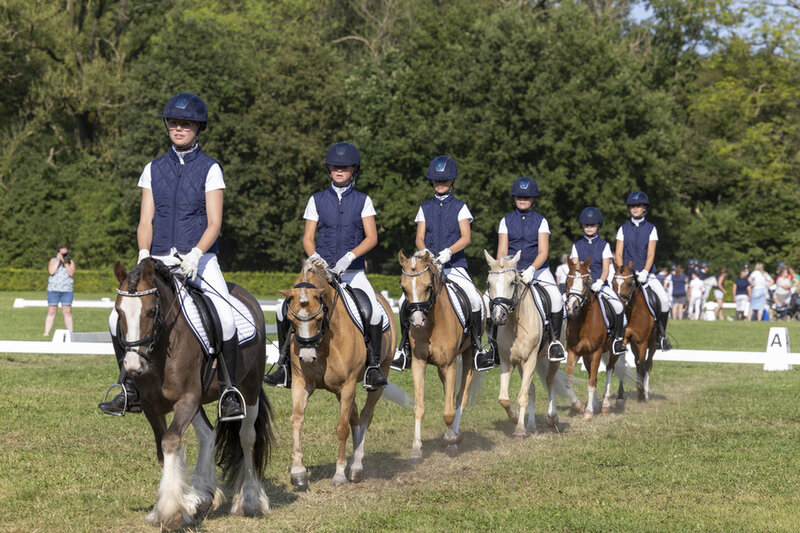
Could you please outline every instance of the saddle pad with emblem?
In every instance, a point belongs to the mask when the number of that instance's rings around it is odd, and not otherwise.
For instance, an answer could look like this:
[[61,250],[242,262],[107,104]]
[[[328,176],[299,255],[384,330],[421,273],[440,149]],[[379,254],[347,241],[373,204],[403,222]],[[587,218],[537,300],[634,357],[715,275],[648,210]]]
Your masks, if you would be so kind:
[[[338,285],[337,290],[340,297],[345,304],[345,307],[349,315],[363,335],[365,332],[364,325],[362,321],[361,316],[354,298],[349,291],[345,290],[343,285]],[[380,302],[378,306],[380,311],[382,319],[382,332],[385,332],[390,327],[389,318]]]
[[[462,326],[464,332],[467,332],[470,325],[470,317],[467,316],[471,309],[471,305],[466,294],[460,286],[446,279],[445,283],[452,306]],[[481,305],[481,314],[482,320],[485,320],[484,305]]]

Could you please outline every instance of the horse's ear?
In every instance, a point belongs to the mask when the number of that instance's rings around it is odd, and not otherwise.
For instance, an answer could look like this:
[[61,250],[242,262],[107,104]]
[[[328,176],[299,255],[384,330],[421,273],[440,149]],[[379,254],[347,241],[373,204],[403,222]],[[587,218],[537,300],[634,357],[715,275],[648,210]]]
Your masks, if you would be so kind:
[[141,279],[147,283],[152,285],[154,276],[154,270],[152,261],[146,260],[143,263],[143,271]]
[[632,272],[634,269],[633,262],[634,261],[630,260],[627,266]]
[[517,252],[512,259],[512,262],[516,265],[520,258],[521,254],[521,250],[518,250]]
[[407,258],[403,253],[401,249],[399,252],[398,250],[398,259],[401,264],[405,263],[409,260]]
[[287,298],[291,297],[292,291],[290,290],[279,290],[278,292],[283,296],[286,298]]
[[489,252],[485,249],[484,248],[484,253],[486,258],[487,264],[491,267],[495,261],[495,260]]
[[589,257],[589,258],[581,263],[581,267],[588,269],[590,265],[591,261],[591,257]]
[[116,278],[120,284],[124,282],[127,278],[127,273],[126,271],[119,261],[116,261],[114,267],[114,273]]

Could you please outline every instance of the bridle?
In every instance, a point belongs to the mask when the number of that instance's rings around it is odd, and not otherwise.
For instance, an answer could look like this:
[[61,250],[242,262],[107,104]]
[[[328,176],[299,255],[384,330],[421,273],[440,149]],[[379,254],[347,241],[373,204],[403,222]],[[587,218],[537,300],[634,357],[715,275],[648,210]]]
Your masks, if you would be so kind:
[[[126,351],[131,351],[138,354],[149,362],[152,356],[155,345],[163,328],[165,321],[161,312],[161,299],[157,287],[152,288],[144,291],[134,292],[129,292],[123,291],[117,288],[118,295],[125,297],[135,297],[137,298],[152,294],[156,295],[155,314],[149,335],[134,341],[127,341],[121,331],[121,324],[118,320],[117,327],[117,339]],[[144,345],[148,345],[145,352],[137,348]]]
[[[583,285],[583,289],[581,292],[573,291],[573,287],[571,286],[569,291],[567,294],[567,304],[572,298],[576,298],[578,301],[578,310],[585,304],[589,297],[587,297],[589,284],[584,281]],[[582,274],[568,274],[567,277],[569,279],[579,279],[583,280],[590,277],[590,273],[586,273]]]
[[[637,283],[633,282],[631,291],[625,295],[618,292],[617,293],[621,301],[627,306],[632,299],[635,293],[637,287]],[[615,274],[614,277],[617,281],[621,289],[623,283],[627,280],[635,277],[634,274],[625,275],[621,275]]]
[[427,272],[430,274],[431,282],[431,287],[430,296],[427,301],[419,302],[405,302],[409,314],[419,311],[421,311],[425,316],[435,303],[438,292],[443,284],[441,282],[437,288],[436,286],[436,278],[430,265],[427,265],[424,269],[418,272],[408,272],[402,269],[402,275],[409,277],[417,277]]
[[499,297],[491,298],[489,303],[490,313],[493,313],[495,308],[499,306],[508,314],[511,314],[516,308],[521,300],[524,296],[526,291],[530,288],[527,284],[523,284],[524,286],[522,294],[518,295],[519,281],[519,274],[515,268],[507,268],[502,270],[490,271],[488,275],[499,275],[514,271],[515,273],[514,279],[512,283],[513,290],[512,294],[512,298]]
[[[322,295],[318,295],[320,306],[316,312],[309,316],[300,316],[292,310],[290,305],[287,305],[287,310],[297,322],[307,323],[315,321],[321,316],[322,323],[318,333],[310,337],[302,337],[298,335],[297,331],[294,332],[294,338],[302,348],[308,348],[317,347],[328,327],[330,318],[329,309]],[[302,282],[295,285],[293,289],[309,288],[316,289],[317,287],[310,283],[306,282]],[[339,291],[335,291],[336,294],[334,298],[333,307],[335,308],[336,299]]]

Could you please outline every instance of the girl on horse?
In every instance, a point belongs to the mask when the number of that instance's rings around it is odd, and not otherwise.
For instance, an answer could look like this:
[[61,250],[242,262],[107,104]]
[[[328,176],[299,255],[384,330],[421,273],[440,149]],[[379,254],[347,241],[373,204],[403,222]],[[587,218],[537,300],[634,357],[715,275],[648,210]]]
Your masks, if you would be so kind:
[[[434,190],[434,197],[421,205],[415,219],[417,226],[415,245],[420,250],[428,249],[436,256],[436,260],[444,267],[444,274],[464,291],[470,302],[471,311],[470,324],[472,346],[475,368],[480,371],[491,369],[495,366],[494,354],[483,349],[481,340],[482,330],[481,309],[484,301],[468,274],[464,249],[471,243],[471,223],[473,218],[466,204],[453,195],[453,185],[458,176],[458,168],[456,162],[449,156],[441,155],[436,157],[430,162],[426,176]],[[392,365],[394,370],[402,370],[410,366],[411,356],[407,320],[401,308],[401,340]]]
[[[551,342],[548,347],[548,360],[553,361],[562,361],[566,358],[564,348],[559,339],[563,320],[563,298],[549,267],[548,261],[550,229],[546,218],[533,209],[535,199],[539,194],[537,181],[527,176],[523,176],[514,181],[511,190],[516,209],[501,219],[498,230],[498,241],[497,258],[516,254],[521,249],[521,255],[517,269],[524,267],[522,274],[522,281],[529,284],[544,322],[548,327]],[[544,311],[545,308],[535,285],[542,288],[549,299],[550,305],[549,318]]]
[[579,214],[579,222],[582,226],[585,235],[573,244],[570,259],[577,264],[591,258],[590,271],[592,282],[591,289],[601,301],[610,305],[614,312],[612,353],[617,356],[625,356],[626,350],[623,339],[626,325],[626,321],[623,303],[608,283],[608,278],[613,257],[608,243],[598,236],[599,229],[603,221],[603,215],[597,207],[587,207]]
[[658,345],[662,351],[673,349],[665,333],[669,315],[669,301],[663,286],[656,278],[654,264],[656,246],[658,241],[658,234],[655,226],[644,219],[649,203],[649,197],[642,191],[633,191],[628,196],[626,202],[632,218],[619,228],[616,237],[615,261],[621,266],[632,260],[637,280],[649,293],[657,298],[657,303],[654,309],[649,297],[645,299],[654,315],[658,334]]
[[[337,142],[329,148],[325,159],[328,175],[331,181],[330,187],[313,195],[309,200],[304,214],[305,224],[303,247],[309,257],[322,259],[328,264],[333,264],[333,272],[341,277],[341,282],[363,290],[369,298],[373,310],[368,330],[369,341],[364,382],[365,389],[374,390],[387,386],[387,381],[379,366],[382,337],[382,317],[375,293],[365,273],[364,255],[377,245],[376,213],[370,197],[354,188],[361,162],[360,153],[354,145],[346,142]],[[283,315],[283,306],[279,306],[276,314],[280,357],[277,363],[277,369],[263,378],[268,386],[291,387],[291,373],[288,367],[290,344],[288,340],[290,323]]]
[[[223,342],[219,366],[221,418],[234,420],[244,418],[244,411],[232,377],[240,356],[239,342],[227,286],[217,261],[218,239],[222,222],[224,181],[221,167],[218,162],[203,152],[198,144],[199,133],[207,127],[208,117],[206,103],[193,93],[179,93],[168,101],[161,115],[172,147],[166,153],[145,166],[138,183],[143,192],[137,236],[139,248],[139,262],[149,257],[162,261],[165,265],[180,269],[190,283],[200,288],[213,304],[219,317]],[[122,384],[127,391],[127,411],[139,412],[141,407],[133,379],[125,374]],[[108,414],[122,415],[126,394],[122,392],[110,401],[99,404],[99,409]],[[121,367],[126,350],[117,337],[117,314],[114,310],[109,320],[115,352]]]

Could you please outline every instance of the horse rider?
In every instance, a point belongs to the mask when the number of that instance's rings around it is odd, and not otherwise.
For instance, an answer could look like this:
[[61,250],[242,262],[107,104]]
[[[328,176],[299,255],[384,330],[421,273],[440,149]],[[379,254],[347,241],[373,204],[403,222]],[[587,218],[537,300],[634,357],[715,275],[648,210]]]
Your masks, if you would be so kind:
[[[376,212],[369,195],[355,189],[355,181],[360,169],[361,161],[360,151],[353,144],[345,142],[337,142],[330,147],[324,160],[331,183],[330,187],[310,197],[304,214],[305,224],[302,246],[309,257],[322,260],[329,265],[334,265],[332,269],[335,274],[340,275],[341,282],[364,291],[372,304],[372,314],[369,325],[365,325],[369,339],[366,361],[366,370],[363,385],[369,391],[385,387],[388,383],[379,366],[382,340],[382,315],[374,290],[366,276],[364,255],[377,245]],[[291,373],[288,367],[290,346],[288,342],[290,323],[283,315],[283,306],[279,305],[276,314],[280,357],[275,370],[263,377],[267,385],[291,388]]]
[[[473,219],[471,212],[465,203],[454,196],[453,191],[454,183],[458,177],[458,168],[454,159],[444,154],[431,159],[426,176],[434,190],[434,197],[424,202],[420,207],[415,218],[417,225],[415,244],[419,250],[427,249],[436,255],[436,261],[442,265],[447,279],[460,287],[469,299],[471,311],[469,325],[475,368],[480,371],[492,369],[495,365],[493,350],[486,350],[481,346],[482,324],[481,311],[483,304],[483,299],[468,274],[466,256],[463,250],[471,243],[471,223]],[[408,335],[408,318],[403,307],[400,312],[401,339],[392,364],[393,369],[400,371],[410,366],[411,358],[411,350]]]
[[608,242],[599,237],[598,233],[603,221],[602,212],[596,207],[585,207],[579,215],[579,220],[585,235],[573,244],[570,258],[576,264],[591,258],[590,267],[590,273],[592,281],[591,289],[601,301],[608,304],[614,311],[612,353],[616,356],[625,356],[626,348],[624,344],[624,335],[626,324],[624,305],[607,281],[609,276],[610,268],[613,257]]
[[[511,193],[516,209],[501,219],[498,229],[498,242],[497,257],[513,256],[521,250],[521,256],[517,264],[517,269],[523,269],[521,275],[523,282],[531,286],[531,290],[545,326],[549,332],[548,359],[552,361],[562,361],[566,359],[564,347],[560,340],[563,318],[563,297],[549,268],[548,260],[550,229],[546,218],[533,209],[535,199],[539,196],[538,183],[532,178],[525,175],[516,179],[511,188]],[[550,303],[550,312],[548,316],[538,291],[534,286],[542,288]]]
[[646,193],[637,190],[631,192],[627,197],[626,202],[631,218],[618,229],[616,237],[615,261],[622,266],[632,261],[636,274],[636,279],[647,292],[656,297],[657,301],[655,308],[651,307],[651,298],[645,298],[655,319],[658,336],[658,345],[662,351],[673,349],[666,335],[666,328],[669,316],[669,300],[662,284],[658,282],[655,273],[654,261],[658,235],[656,227],[644,219],[649,205],[649,199]]
[[[208,114],[205,102],[195,94],[183,92],[170,98],[161,114],[171,146],[167,152],[145,166],[137,184],[143,191],[137,235],[139,250],[138,262],[151,257],[181,271],[192,285],[198,286],[214,305],[221,325],[222,345],[218,368],[221,418],[231,420],[244,418],[243,406],[236,385],[234,371],[241,356],[237,332],[227,286],[218,263],[218,238],[222,222],[224,181],[221,165],[202,151],[198,143],[199,135],[208,125]],[[131,377],[125,373],[122,383],[128,394],[127,411],[139,412],[141,408],[136,387]],[[125,355],[125,349],[116,337],[118,316],[115,310],[108,319],[115,351],[120,368]],[[97,406],[107,414],[122,414],[125,403],[124,391],[114,398]]]

